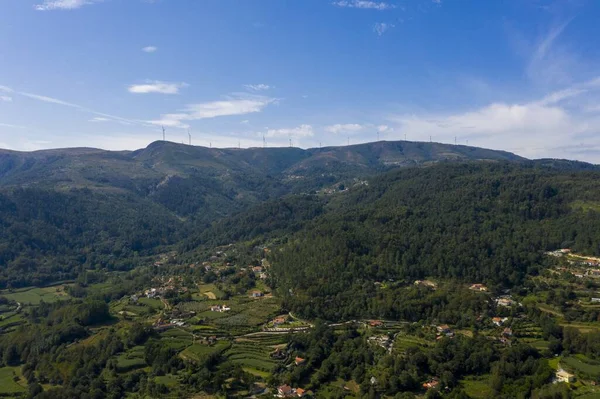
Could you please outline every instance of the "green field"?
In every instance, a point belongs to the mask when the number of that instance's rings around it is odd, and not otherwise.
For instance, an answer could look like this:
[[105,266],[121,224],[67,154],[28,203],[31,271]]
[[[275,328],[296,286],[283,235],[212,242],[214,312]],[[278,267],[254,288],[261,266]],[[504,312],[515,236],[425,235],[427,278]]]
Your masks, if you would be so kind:
[[117,357],[117,367],[120,372],[123,372],[139,368],[145,367],[146,363],[144,357],[144,346],[135,346],[124,353]]
[[164,308],[164,304],[162,303],[160,299],[156,299],[152,298],[143,297],[138,299],[138,304],[146,306],[151,308],[154,310],[161,310]]
[[64,300],[71,297],[64,290],[64,285],[59,286],[47,287],[42,288],[32,287],[9,291],[6,290],[1,292],[0,295],[25,305],[38,305],[42,300],[45,302],[55,302],[59,300]]
[[238,339],[225,354],[231,362],[239,364],[249,372],[260,377],[264,377],[266,372],[267,376],[278,362],[269,356],[274,350],[274,346],[282,343],[280,336],[259,336],[251,338]]
[[205,357],[217,353],[219,353],[228,348],[231,344],[227,341],[218,341],[216,344],[211,346],[203,344],[195,344],[188,347],[179,355],[183,358],[188,359],[194,361],[201,361]]
[[0,395],[12,395],[22,393],[26,391],[25,387],[14,381],[15,376],[20,376],[20,367],[4,367],[0,369]]
[[466,393],[472,398],[489,398],[493,391],[489,385],[489,376],[483,376],[478,378],[470,378],[461,380],[461,384],[462,384]]
[[579,376],[591,378],[596,378],[600,376],[600,362],[590,359],[583,355],[577,355],[571,356],[560,359],[560,366],[567,370],[572,372]]

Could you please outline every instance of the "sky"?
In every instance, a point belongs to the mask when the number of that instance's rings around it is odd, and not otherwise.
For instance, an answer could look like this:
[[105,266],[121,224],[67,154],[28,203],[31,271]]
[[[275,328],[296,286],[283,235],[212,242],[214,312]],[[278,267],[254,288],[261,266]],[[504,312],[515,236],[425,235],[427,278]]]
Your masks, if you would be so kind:
[[135,150],[161,138],[163,126],[167,140],[216,147],[294,146],[303,148],[391,140],[430,141],[507,150],[529,158],[564,158],[600,163],[600,29],[600,1],[575,0],[177,0],[1,0],[0,5],[0,148],[24,151],[69,147],[93,147],[114,150]]

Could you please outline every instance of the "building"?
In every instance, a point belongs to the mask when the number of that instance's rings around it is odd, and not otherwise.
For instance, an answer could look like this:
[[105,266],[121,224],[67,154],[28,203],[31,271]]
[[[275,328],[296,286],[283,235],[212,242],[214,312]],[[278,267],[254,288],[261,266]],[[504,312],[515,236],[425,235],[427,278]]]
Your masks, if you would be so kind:
[[568,372],[561,368],[556,373],[556,381],[559,382],[571,383],[575,381],[575,375]]
[[251,297],[256,298],[264,297],[262,296],[264,295],[262,291],[256,290],[251,292]]
[[493,324],[494,324],[499,327],[500,326],[509,319],[507,318],[493,317],[492,320]]
[[451,328],[447,325],[440,325],[436,327],[437,331],[441,334],[446,334],[451,333]]
[[479,284],[472,284],[469,288],[470,290],[483,292],[487,292],[488,290],[488,288],[483,284]]
[[289,397],[293,394],[293,390],[291,386],[287,385],[283,385],[278,387],[278,394],[277,396],[281,398]]
[[600,298],[591,298],[591,302],[594,303],[600,303]]
[[434,282],[429,280],[417,280],[413,283],[418,286],[422,286],[430,288],[435,290],[437,287],[437,283]]
[[435,378],[434,378],[422,384],[423,388],[427,390],[431,389],[435,389],[439,387],[439,380]]
[[369,322],[369,326],[372,327],[379,327],[383,326],[383,322],[380,320],[370,320]]
[[297,388],[295,391],[297,397],[304,397],[306,391],[305,390],[301,388]]
[[512,329],[508,327],[503,330],[502,335],[505,336],[509,337],[513,335],[513,333]]
[[295,365],[298,366],[304,364],[306,361],[306,359],[300,357],[296,357],[295,360]]
[[230,309],[232,308],[228,307],[225,305],[219,306],[221,305],[214,305],[216,306],[211,306],[210,310],[214,312],[224,312],[232,310]]
[[510,307],[515,304],[515,301],[508,297],[503,297],[496,299],[497,306]]
[[276,326],[280,325],[285,323],[287,319],[285,316],[280,316],[273,319],[273,325]]

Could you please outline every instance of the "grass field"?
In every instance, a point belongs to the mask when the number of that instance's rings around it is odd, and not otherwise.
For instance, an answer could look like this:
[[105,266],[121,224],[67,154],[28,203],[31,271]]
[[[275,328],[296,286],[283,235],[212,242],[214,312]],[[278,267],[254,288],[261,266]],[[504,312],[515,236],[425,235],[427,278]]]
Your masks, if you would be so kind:
[[469,397],[474,398],[488,398],[492,394],[492,390],[488,382],[490,376],[484,376],[477,378],[469,378],[460,381],[463,386],[465,391]]
[[226,341],[218,341],[215,345],[211,346],[202,344],[195,344],[188,347],[179,355],[183,358],[188,359],[194,361],[200,361],[206,356],[221,352],[229,347],[230,343]]
[[14,377],[16,376],[20,377],[20,367],[4,367],[0,369],[0,395],[13,395],[22,393],[26,391],[25,386],[15,382]]
[[117,367],[120,372],[123,372],[139,368],[145,367],[146,363],[144,357],[144,346],[135,346],[124,353],[117,357]]
[[138,303],[142,305],[144,305],[153,309],[154,310],[162,310],[164,307],[163,303],[158,299],[144,297],[138,299]]
[[583,355],[577,355],[571,356],[560,359],[560,366],[566,369],[566,370],[574,372],[575,374],[591,378],[596,378],[600,376],[600,362],[590,359]]
[[250,373],[260,377],[265,378],[265,372],[267,377],[278,362],[270,358],[270,353],[274,352],[274,347],[282,343],[282,338],[278,336],[256,336],[258,337],[238,339],[225,354],[231,362],[239,364]]
[[57,286],[40,288],[34,287],[26,288],[10,291],[10,292],[6,290],[1,292],[0,295],[23,304],[34,305],[38,305],[42,300],[45,302],[55,302],[61,300],[67,299],[70,297],[64,290],[65,286],[62,285]]

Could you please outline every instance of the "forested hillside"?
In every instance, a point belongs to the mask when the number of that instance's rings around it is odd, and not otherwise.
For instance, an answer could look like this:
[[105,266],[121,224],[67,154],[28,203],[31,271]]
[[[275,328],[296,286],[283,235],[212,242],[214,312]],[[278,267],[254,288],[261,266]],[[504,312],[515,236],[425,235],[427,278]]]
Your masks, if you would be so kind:
[[452,279],[468,282],[482,282],[498,287],[510,288],[521,284],[525,276],[538,274],[543,263],[543,251],[565,247],[589,254],[600,254],[600,215],[596,212],[600,187],[600,173],[538,167],[534,164],[524,165],[471,163],[396,171],[373,179],[368,186],[339,196],[330,202],[327,212],[290,238],[289,243],[272,255],[274,276],[291,309],[307,317],[321,317],[331,320],[373,316],[397,318],[410,307],[409,302],[395,300],[394,290],[378,291],[375,282],[412,280],[429,277]]

